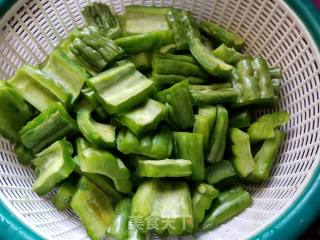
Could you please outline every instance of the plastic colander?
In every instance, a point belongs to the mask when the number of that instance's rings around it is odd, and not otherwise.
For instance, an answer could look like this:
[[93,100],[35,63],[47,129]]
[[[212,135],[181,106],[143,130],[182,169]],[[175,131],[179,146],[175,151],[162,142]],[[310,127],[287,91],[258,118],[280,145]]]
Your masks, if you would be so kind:
[[[320,15],[310,1],[289,0],[285,2],[273,0],[221,0],[177,1],[172,0],[126,1],[116,0],[107,2],[115,13],[122,13],[125,5],[137,4],[163,6],[172,6],[192,11],[196,19],[209,19],[246,38],[245,50],[254,55],[260,55],[268,60],[270,65],[282,65],[284,72],[281,93],[282,97],[278,109],[289,111],[292,119],[284,128],[286,135],[285,142],[281,148],[270,179],[262,184],[246,186],[254,198],[253,205],[241,214],[210,232],[197,234],[196,238],[205,240],[222,239],[291,239],[296,237],[318,216],[320,208],[320,172],[319,167],[320,153],[320,54],[317,46],[320,42]],[[91,1],[79,0],[52,0],[6,1],[0,0],[0,6],[2,17],[0,21],[0,79],[8,79],[24,63],[36,65],[43,61],[51,51],[73,28],[85,24],[80,10]],[[61,212],[57,211],[50,201],[50,194],[42,199],[30,190],[35,177],[32,170],[19,164],[8,141],[0,137],[0,239],[66,239],[79,240],[88,238],[79,220],[71,211]]]

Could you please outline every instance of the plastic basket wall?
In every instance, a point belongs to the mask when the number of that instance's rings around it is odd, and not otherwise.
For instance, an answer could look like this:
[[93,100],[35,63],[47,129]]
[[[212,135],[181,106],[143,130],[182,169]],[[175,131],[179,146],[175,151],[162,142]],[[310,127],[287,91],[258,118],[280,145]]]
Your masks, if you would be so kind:
[[[282,65],[284,72],[284,77],[281,90],[282,98],[279,108],[291,112],[291,121],[285,126],[286,138],[273,170],[271,179],[260,185],[253,185],[248,187],[254,199],[253,205],[240,215],[236,217],[209,233],[198,235],[199,239],[246,239],[260,231],[274,220],[289,207],[292,202],[297,198],[312,176],[319,163],[320,127],[320,95],[319,91],[320,81],[320,55],[314,43],[295,14],[282,1],[268,0],[245,0],[241,1],[231,0],[169,1],[111,1],[111,8],[118,13],[122,12],[125,5],[132,4],[157,5],[170,5],[192,11],[197,19],[209,19],[245,37],[247,51],[254,55],[260,55],[267,59],[270,65]],[[19,66],[24,63],[39,64],[59,42],[63,38],[75,27],[83,24],[83,19],[79,10],[90,2],[82,0],[39,0],[37,1],[19,1],[0,22],[1,29],[0,40],[0,79],[6,79],[13,75]],[[58,212],[48,199],[38,197],[31,189],[34,177],[32,170],[19,164],[12,151],[12,147],[5,139],[0,139],[0,196],[5,205],[23,222],[46,239],[83,239],[87,238],[86,234],[77,218],[70,212]]]

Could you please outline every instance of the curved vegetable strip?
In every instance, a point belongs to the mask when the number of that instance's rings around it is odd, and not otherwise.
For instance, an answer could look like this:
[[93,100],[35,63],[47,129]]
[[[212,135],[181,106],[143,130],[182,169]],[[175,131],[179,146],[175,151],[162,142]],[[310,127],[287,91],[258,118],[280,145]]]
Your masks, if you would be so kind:
[[204,156],[203,139],[202,134],[198,133],[179,132],[175,132],[174,135],[175,145],[174,143],[175,148],[176,156],[181,159],[191,160],[191,165],[192,171],[191,180],[196,181],[200,181],[204,180],[205,176]]
[[115,190],[114,185],[111,179],[103,175],[94,173],[86,173],[81,171],[80,166],[79,160],[78,156],[77,156],[73,158],[73,159],[75,163],[75,172],[85,177],[99,188],[106,194],[111,197],[111,201],[114,203],[120,201],[123,197],[123,195],[119,192]]
[[165,119],[167,115],[167,110],[165,106],[161,103],[152,99],[148,99],[148,100],[140,105],[120,116],[116,118],[121,124],[128,127],[136,136],[140,137],[144,135],[148,132],[150,132],[156,129],[161,121]]
[[[71,95],[65,91],[62,86],[57,84],[45,74],[37,68],[27,65],[23,65],[7,83],[14,88],[23,98],[33,106],[40,111],[43,111],[53,104],[57,102],[62,102],[67,108],[70,104],[71,100]],[[41,101],[38,100],[41,99]]]
[[85,109],[83,109],[77,112],[77,121],[79,128],[80,131],[83,135],[90,143],[98,146],[102,148],[111,148],[116,146],[116,132],[115,134],[116,129],[117,128],[112,125],[99,123],[95,121],[91,118],[91,110]]
[[139,139],[130,131],[126,129],[121,129],[117,136],[117,149],[121,152],[125,154],[137,154],[146,156],[157,159],[162,159],[170,157],[172,152],[173,147],[172,138],[172,133],[167,127],[163,127],[158,130],[151,135],[144,136],[143,138]]
[[77,151],[79,159],[79,163],[81,171],[87,173],[94,173],[101,174],[108,177],[112,179],[116,189],[123,193],[130,193],[132,190],[132,184],[130,180],[130,173],[129,171],[120,159],[115,157],[110,153],[106,151],[99,149],[89,145],[84,139],[79,138],[76,143],[77,147]]
[[61,103],[57,103],[52,105],[35,118],[26,124],[19,132],[22,142],[26,147],[30,149],[35,153],[37,153],[56,141],[66,136],[69,136],[78,131],[77,126],[75,120],[72,119]]
[[277,153],[283,141],[284,137],[284,133],[278,130],[275,130],[274,137],[269,139],[266,139],[260,149],[257,153],[254,158],[255,162],[254,168],[251,174],[246,177],[250,181],[257,183],[267,180],[270,174],[271,169],[275,160],[277,156]]
[[274,113],[264,115],[259,118],[249,127],[248,132],[250,139],[253,143],[258,142],[262,140],[274,137],[275,132],[274,129],[281,126],[288,122],[289,118],[290,118],[290,114],[286,112],[272,112]]
[[190,160],[178,159],[165,159],[163,160],[138,160],[137,165],[137,172],[140,177],[151,177],[155,178],[172,177],[183,177],[190,176],[192,173],[192,169],[191,162]]
[[[146,232],[150,230],[155,230],[159,235],[167,230],[170,235],[179,235],[184,232],[190,233],[193,229],[193,219],[191,198],[188,186],[185,182],[177,181],[173,182],[156,180],[149,180],[142,183],[139,187],[132,200],[131,219],[139,231]],[[174,209],[172,206],[174,202]]]
[[242,177],[246,177],[253,171],[255,163],[252,156],[251,152],[249,136],[248,134],[236,128],[231,128],[230,130],[231,140],[233,145],[232,146],[232,152],[234,156],[232,161],[234,167],[238,174]]
[[155,95],[156,99],[168,106],[168,121],[171,126],[175,129],[180,130],[186,129],[192,127],[194,122],[193,105],[192,98],[188,88],[188,81],[183,81],[173,85],[169,88],[159,92]]
[[226,141],[228,126],[228,112],[223,106],[219,105],[217,107],[217,115],[214,128],[211,137],[208,150],[208,154],[206,159],[207,161],[212,163],[216,162],[220,162],[223,158],[225,150],[226,145]]
[[109,198],[105,193],[84,177],[82,177],[78,184],[77,190],[74,195],[71,202],[71,206],[74,211],[79,217],[82,223],[86,230],[89,237],[93,240],[101,240],[105,238],[105,234],[108,228],[112,223],[113,219],[114,221],[115,214]]
[[234,47],[238,49],[242,47],[244,43],[244,39],[240,36],[234,33],[228,31],[223,28],[212,22],[206,21],[201,21],[199,25],[200,30],[204,32],[207,35],[211,37],[213,41],[214,41],[218,44],[222,43],[229,47]]
[[90,86],[96,93],[103,105],[106,110],[111,114],[119,114],[127,111],[139,104],[149,97],[153,91],[153,81],[148,79],[138,71],[137,71],[132,63],[128,63],[108,70],[96,76],[89,79],[88,83]]
[[233,68],[232,66],[226,63],[220,59],[216,57],[202,44],[200,39],[194,38],[196,39],[191,39],[190,44],[190,50],[192,54],[203,68],[212,75],[217,77],[224,78],[229,78],[230,75]]
[[126,240],[128,237],[128,227],[129,217],[131,205],[131,199],[126,198],[117,203],[116,207],[115,208],[115,217],[113,222],[109,227],[106,234],[109,238],[110,237],[115,240]]
[[61,140],[54,143],[50,146],[35,156],[37,157],[32,162],[35,167],[36,179],[33,185],[32,190],[39,195],[43,195],[51,191],[55,186],[58,183],[69,176],[74,169],[74,164],[73,160],[71,156],[73,149],[71,144],[65,140]]
[[192,197],[193,216],[194,222],[194,230],[198,230],[197,229],[200,223],[204,220],[205,216],[205,212],[210,208],[213,200],[214,199],[219,195],[219,191],[212,186],[208,184],[203,183],[199,183],[193,192]]
[[201,133],[203,137],[204,152],[207,152],[208,145],[212,130],[214,126],[215,120],[216,120],[217,110],[215,106],[202,106],[204,107],[199,107],[198,113],[195,117],[195,121],[194,125],[193,132],[197,133]]
[[65,183],[59,188],[59,189],[57,193],[52,200],[52,201],[54,205],[58,210],[62,211],[66,210],[70,208],[70,204],[73,196],[76,191],[76,188],[69,182]]
[[12,143],[19,142],[20,138],[18,132],[23,126],[33,115],[32,109],[16,91],[7,85],[4,81],[0,81],[0,134],[5,137],[9,139]]
[[239,187],[237,187],[221,193],[214,202],[201,227],[204,230],[209,230],[219,225],[229,219],[237,215],[243,211],[252,204],[252,200],[248,192],[243,189]]

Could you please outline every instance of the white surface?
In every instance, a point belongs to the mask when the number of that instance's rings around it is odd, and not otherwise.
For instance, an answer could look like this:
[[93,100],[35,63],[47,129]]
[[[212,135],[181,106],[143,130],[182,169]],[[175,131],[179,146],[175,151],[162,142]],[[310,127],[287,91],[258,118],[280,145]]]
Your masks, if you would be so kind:
[[[253,185],[248,188],[253,196],[254,202],[252,206],[240,215],[211,232],[204,234],[198,234],[199,239],[246,239],[263,229],[285,211],[298,196],[309,181],[319,163],[320,143],[320,95],[319,91],[320,81],[320,55],[314,43],[295,14],[281,1],[271,0],[237,0],[164,1],[123,1],[117,0],[112,2],[112,9],[118,13],[122,11],[124,5],[132,4],[158,5],[172,5],[176,7],[191,10],[197,19],[209,19],[238,33],[246,38],[246,50],[253,55],[260,55],[268,60],[270,65],[282,65],[284,72],[284,77],[281,90],[282,98],[279,108],[291,112],[291,120],[284,129],[286,133],[286,141],[282,148],[272,173],[272,178],[261,185]],[[80,13],[80,9],[91,1],[61,0],[39,0],[37,1],[19,1],[0,21],[1,30],[0,37],[0,79],[6,79],[13,75],[17,68],[24,63],[39,64],[46,56],[73,27],[83,24],[83,19]],[[48,198],[41,198],[31,191],[33,179],[33,172],[29,169],[20,165],[12,152],[12,147],[4,140],[0,140],[0,196],[9,209],[15,213],[23,222],[47,239],[71,239],[75,240],[87,238],[85,233],[76,217],[70,212],[60,212],[55,210]]]

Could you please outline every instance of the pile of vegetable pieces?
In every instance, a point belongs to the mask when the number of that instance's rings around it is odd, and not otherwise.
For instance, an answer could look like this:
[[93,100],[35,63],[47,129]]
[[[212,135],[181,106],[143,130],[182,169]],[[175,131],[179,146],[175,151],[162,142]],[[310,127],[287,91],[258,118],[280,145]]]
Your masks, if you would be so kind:
[[195,22],[190,13],[179,9],[137,6],[127,6],[125,14],[119,16],[112,14],[108,6],[100,3],[92,3],[82,10],[88,26],[74,29],[52,52],[46,61],[40,66],[23,65],[10,80],[0,82],[0,133],[15,144],[15,152],[21,164],[31,164],[37,174],[32,190],[42,196],[57,187],[57,192],[52,202],[60,210],[72,209],[80,218],[91,239],[102,239],[106,236],[116,239],[145,239],[147,232],[154,231],[162,236],[188,234],[203,230],[210,230],[243,211],[253,203],[249,193],[242,187],[242,183],[259,183],[268,179],[273,164],[285,135],[278,128],[290,120],[287,112],[275,112],[253,119],[253,110],[274,107],[280,99],[281,67],[270,68],[262,57],[254,57],[239,52],[245,43],[243,38],[208,21]]

